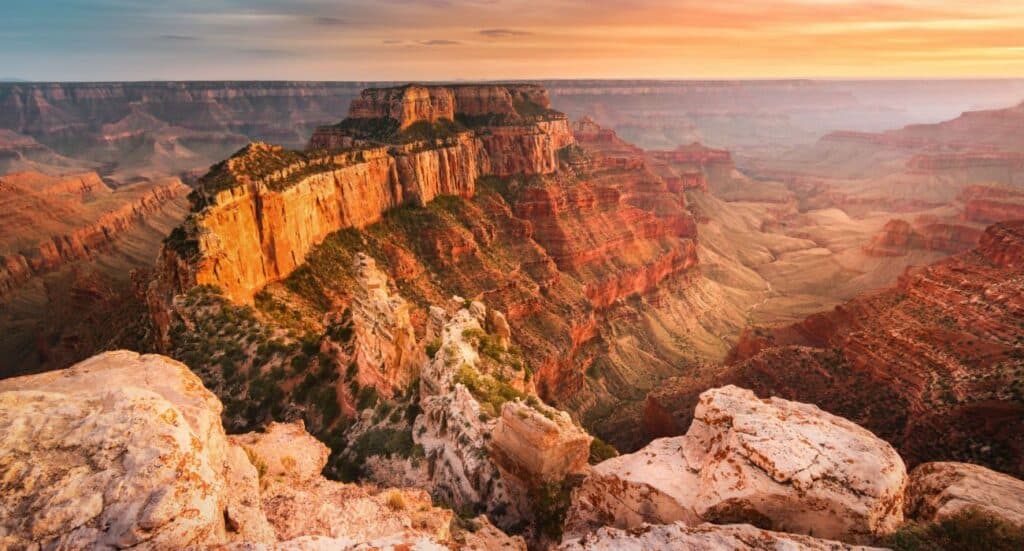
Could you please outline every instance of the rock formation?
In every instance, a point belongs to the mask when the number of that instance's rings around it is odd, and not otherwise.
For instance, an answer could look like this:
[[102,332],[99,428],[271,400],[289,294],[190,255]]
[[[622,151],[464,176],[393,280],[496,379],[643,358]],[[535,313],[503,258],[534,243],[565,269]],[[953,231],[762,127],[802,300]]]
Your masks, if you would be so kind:
[[38,370],[65,367],[94,353],[131,325],[139,309],[132,295],[130,272],[135,269],[149,270],[165,233],[181,222],[186,213],[188,188],[176,178],[111,187],[94,172],[52,176],[31,171],[0,176],[0,276],[0,376],[9,376]]
[[440,334],[438,350],[431,363],[421,372],[420,403],[423,413],[416,419],[413,433],[416,442],[423,446],[430,467],[432,491],[457,507],[483,507],[501,527],[531,519],[535,513],[527,497],[531,487],[550,482],[560,482],[569,474],[581,471],[587,462],[591,437],[573,423],[567,414],[545,405],[525,390],[525,374],[495,361],[495,352],[487,342],[490,338],[482,329],[481,323],[487,316],[485,307],[477,301],[470,309],[460,308],[446,321]]
[[[320,548],[343,549],[366,543],[397,547],[414,544],[444,548],[455,544],[449,528],[452,512],[434,507],[425,492],[413,490],[377,490],[326,480],[319,474],[327,460],[327,448],[307,434],[301,424],[271,424],[265,432],[226,437],[219,420],[221,404],[184,365],[162,357],[121,351],[103,354],[62,371],[0,381],[0,445],[3,479],[0,503],[3,547],[43,547],[157,549],[225,545],[233,549],[268,548],[281,549]],[[475,541],[482,547],[518,547],[522,543],[486,527]]]
[[557,549],[561,551],[640,551],[658,549],[684,549],[754,551],[786,550],[801,551],[868,551],[876,548],[850,545],[835,541],[819,539],[807,536],[762,530],[746,524],[728,525],[703,524],[691,527],[679,522],[665,525],[644,525],[632,530],[613,528],[603,528],[577,539],[565,543]]
[[119,238],[130,232],[147,218],[166,210],[176,211],[183,217],[184,198],[188,190],[178,179],[171,179],[151,185],[141,185],[113,190],[104,183],[95,172],[56,177],[36,173],[19,173],[0,176],[0,209],[3,213],[4,236],[0,243],[0,298],[20,287],[33,277],[53,271],[73,262],[92,258],[111,249]]
[[960,224],[934,223],[923,221],[913,224],[901,219],[893,219],[886,223],[881,232],[868,244],[864,246],[864,252],[871,256],[903,256],[915,249],[920,249],[956,253],[971,249],[976,245],[982,234],[982,230]]
[[357,279],[359,286],[355,289],[350,309],[355,348],[352,360],[356,367],[356,379],[361,386],[372,386],[382,395],[389,398],[412,383],[425,359],[422,346],[418,342],[410,317],[410,307],[402,297],[391,291],[389,279],[376,265],[373,259],[365,255],[357,255]]
[[[170,244],[169,251],[189,265],[189,285],[164,292],[185,292],[190,285],[218,285],[230,299],[246,304],[266,284],[287,277],[328,234],[347,228],[361,228],[380,220],[385,211],[404,205],[425,205],[439,195],[473,196],[477,178],[483,175],[546,174],[558,168],[557,151],[573,142],[565,116],[550,109],[542,89],[527,87],[489,87],[485,89],[409,86],[392,89],[369,89],[351,108],[349,118],[336,126],[320,129],[312,136],[310,152],[295,152],[259,143],[248,146],[199,180],[192,217]],[[457,98],[466,98],[465,107],[458,107]],[[165,262],[177,265],[179,261],[169,257]]]
[[975,509],[1013,524],[1024,526],[1024,481],[972,464],[948,462],[936,462],[921,464],[910,472],[905,509],[907,516],[922,521],[940,521],[950,518],[967,509]]
[[603,524],[626,529],[637,529],[645,522],[750,522],[760,527],[861,543],[891,532],[902,522],[906,470],[901,459],[890,446],[859,426],[809,405],[778,399],[759,400],[752,392],[730,386],[703,392],[694,414],[694,422],[685,436],[657,440],[638,452],[614,458],[594,466],[594,472],[575,493],[567,524],[568,533],[579,535]]

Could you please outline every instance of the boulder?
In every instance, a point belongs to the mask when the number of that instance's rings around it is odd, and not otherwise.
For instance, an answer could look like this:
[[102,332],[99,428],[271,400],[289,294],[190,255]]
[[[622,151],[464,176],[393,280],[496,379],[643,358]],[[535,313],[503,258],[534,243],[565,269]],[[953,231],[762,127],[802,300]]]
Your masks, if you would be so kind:
[[[120,351],[101,354],[64,370],[0,381],[0,535],[0,547],[26,547],[31,543],[60,548],[166,548],[222,542],[239,536],[259,542],[270,534],[260,512],[241,502],[256,489],[230,485],[246,483],[245,475],[227,477],[226,470],[231,461],[229,445],[220,421],[221,404],[185,365],[164,357]],[[228,524],[225,518],[235,513],[250,522]]]
[[576,490],[567,523],[567,532],[577,535],[604,525],[627,529],[637,528],[645,522],[747,522],[765,528],[861,543],[891,532],[902,522],[903,491],[906,485],[906,467],[890,445],[852,422],[827,413],[814,406],[775,398],[761,400],[748,390],[729,386],[707,391],[700,395],[693,422],[685,436],[657,440],[638,452],[613,458],[594,467],[592,475]]
[[977,465],[953,462],[933,462],[919,465],[910,474],[906,497],[905,512],[908,517],[921,521],[940,521],[954,516],[966,509],[977,509],[985,513],[1024,527],[1024,481]]
[[643,551],[657,549],[671,549],[757,551],[867,551],[872,548],[848,545],[840,542],[799,535],[768,531],[745,524],[735,525],[722,525],[704,524],[690,528],[681,522],[667,525],[643,525],[631,531],[606,527],[578,539],[563,543],[558,551]]
[[546,406],[538,401],[532,406],[521,401],[510,401],[503,405],[500,417],[491,434],[491,450],[497,464],[521,479],[532,483],[560,481],[569,474],[582,470],[587,464],[592,437],[572,422],[567,413]]

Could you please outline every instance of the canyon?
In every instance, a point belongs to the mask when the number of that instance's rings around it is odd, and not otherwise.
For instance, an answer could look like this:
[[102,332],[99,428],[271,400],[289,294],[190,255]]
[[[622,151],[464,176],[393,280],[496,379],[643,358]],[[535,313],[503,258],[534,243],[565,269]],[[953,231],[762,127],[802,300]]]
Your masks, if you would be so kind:
[[[102,536],[96,527],[119,510],[110,496],[67,529],[24,522],[5,527],[5,536],[66,542],[185,541],[228,548],[469,547],[599,549],[685,545],[851,549],[890,544],[893,532],[985,514],[1018,525],[1016,490],[1024,473],[1021,269],[1024,259],[1024,175],[1021,107],[968,112],[942,123],[918,123],[942,102],[905,110],[877,104],[900,83],[680,83],[560,81],[510,84],[194,83],[0,85],[0,164],[0,199],[8,232],[0,244],[0,315],[5,377],[66,367],[100,351],[127,347],[168,357],[111,351],[59,372],[0,380],[12,427],[69,403],[59,422],[96,429],[75,442],[74,460],[92,466],[91,445],[113,439],[118,415],[140,420],[160,444],[126,440],[126,453],[172,455],[196,470],[175,495],[157,509],[200,511],[193,522],[139,517],[153,541],[137,541],[137,527]],[[18,452],[9,472],[28,473],[32,458],[44,458],[45,477],[68,481],[70,490],[57,496],[26,482],[4,506],[17,520],[47,509],[71,514],[77,488],[102,488],[104,473],[61,472],[46,434],[13,431],[3,445]],[[1015,80],[976,86],[980,104],[1015,93]],[[743,117],[769,134],[735,138]],[[118,381],[123,395],[107,395],[94,372]],[[151,372],[185,389],[170,390],[133,371]],[[132,483],[143,495],[169,480],[164,472],[154,483]],[[107,418],[87,413],[100,401],[115,409]],[[188,423],[155,419],[168,406]],[[351,520],[366,513],[377,519],[365,527]],[[939,82],[920,92],[955,89]],[[760,94],[756,108],[736,109]],[[894,131],[884,124],[918,122]]]
[[8,375],[39,369],[60,367],[92,354],[116,328],[97,327],[96,322],[113,315],[131,299],[130,269],[151,266],[164,235],[182,220],[188,208],[186,197],[191,190],[176,178],[112,188],[93,171],[54,177],[35,172],[20,172],[0,176],[0,221],[5,229],[0,240],[0,324],[5,330],[0,342],[0,374]]

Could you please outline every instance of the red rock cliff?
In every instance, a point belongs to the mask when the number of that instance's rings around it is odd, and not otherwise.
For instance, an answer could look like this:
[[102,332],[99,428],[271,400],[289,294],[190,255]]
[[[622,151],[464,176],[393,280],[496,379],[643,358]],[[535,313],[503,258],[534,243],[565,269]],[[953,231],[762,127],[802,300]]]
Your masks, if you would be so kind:
[[[177,294],[192,285],[214,284],[235,302],[251,302],[254,294],[268,283],[285,278],[304,262],[307,254],[329,234],[345,228],[362,228],[379,220],[385,211],[407,204],[423,206],[439,195],[473,196],[479,175],[552,174],[558,169],[558,150],[574,142],[565,116],[550,109],[545,91],[535,86],[411,86],[365,90],[350,108],[350,117],[338,125],[319,129],[311,139],[309,152],[294,152],[263,144],[252,144],[216,167],[199,181],[193,216],[168,242],[172,256],[162,255],[167,281],[175,282],[168,291]],[[181,279],[181,259],[185,259],[187,278]]]

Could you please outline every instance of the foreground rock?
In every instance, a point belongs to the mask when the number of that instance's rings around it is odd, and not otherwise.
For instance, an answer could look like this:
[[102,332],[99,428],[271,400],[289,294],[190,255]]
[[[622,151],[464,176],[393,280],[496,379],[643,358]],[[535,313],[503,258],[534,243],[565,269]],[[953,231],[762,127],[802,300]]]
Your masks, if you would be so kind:
[[906,485],[906,469],[901,459],[889,445],[850,421],[825,413],[814,406],[773,398],[762,401],[749,391],[731,386],[703,392],[696,409],[693,423],[685,436],[658,440],[636,453],[617,457],[595,466],[593,475],[577,490],[567,523],[568,533],[576,536],[603,525],[633,530],[645,523],[749,522],[765,528],[858,542],[892,532],[902,521],[903,492]]
[[[328,456],[327,448],[308,434],[301,424],[271,424],[265,432],[227,437],[220,422],[221,404],[186,366],[164,357],[121,351],[102,354],[62,371],[0,381],[0,548],[125,548],[160,549],[227,545],[243,549],[339,549],[372,547],[434,549],[453,544],[449,527],[453,512],[432,506],[429,495],[419,490],[381,490],[327,480],[320,475]],[[491,529],[481,531],[485,546],[512,547],[522,543]]]
[[561,546],[559,551],[641,551],[657,549],[732,550],[838,551],[843,550],[867,550],[872,548],[848,545],[839,542],[798,535],[762,530],[746,524],[734,525],[720,525],[704,524],[694,527],[687,527],[683,522],[659,526],[647,525],[631,530],[604,528]]
[[[183,364],[161,357],[114,351],[97,356],[65,370],[0,381],[0,497],[3,547],[25,547],[32,543],[61,548],[167,547],[216,543],[232,538],[225,523],[225,510],[235,508],[225,475],[230,448],[219,419],[221,404]],[[266,520],[255,514],[253,525],[237,526],[238,536],[262,539],[267,535]]]
[[940,521],[948,519],[968,509],[978,509],[987,514],[1024,527],[1024,481],[973,464],[948,462],[934,462],[920,465],[910,473],[905,509],[907,516],[920,521]]

